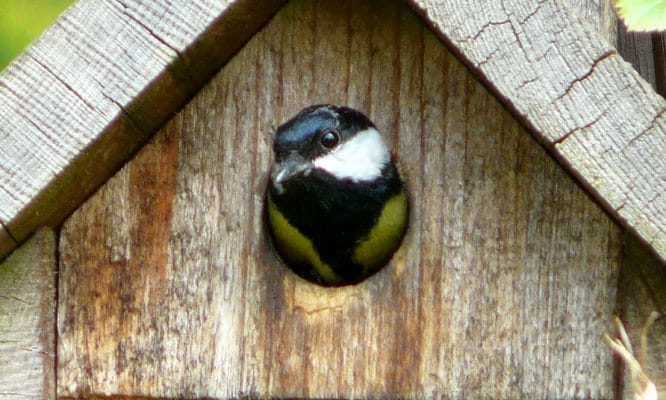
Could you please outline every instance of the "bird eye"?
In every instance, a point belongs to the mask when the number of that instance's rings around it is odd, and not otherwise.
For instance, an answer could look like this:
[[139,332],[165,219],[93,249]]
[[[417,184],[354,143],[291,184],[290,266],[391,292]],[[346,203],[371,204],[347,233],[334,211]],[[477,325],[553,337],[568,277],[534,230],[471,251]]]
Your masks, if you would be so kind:
[[328,149],[331,149],[338,145],[339,141],[340,141],[340,137],[339,133],[335,130],[329,129],[322,134],[320,138],[320,142],[322,146]]

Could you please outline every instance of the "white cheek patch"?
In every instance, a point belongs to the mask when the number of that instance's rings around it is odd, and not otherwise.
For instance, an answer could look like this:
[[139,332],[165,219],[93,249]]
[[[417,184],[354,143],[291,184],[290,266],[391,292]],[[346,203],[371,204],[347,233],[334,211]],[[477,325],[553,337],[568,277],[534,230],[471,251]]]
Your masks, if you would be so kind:
[[371,181],[379,177],[382,169],[390,160],[390,154],[389,150],[378,131],[372,127],[360,132],[330,152],[315,159],[313,163],[314,167],[324,170],[339,179],[350,179],[355,182],[366,181]]

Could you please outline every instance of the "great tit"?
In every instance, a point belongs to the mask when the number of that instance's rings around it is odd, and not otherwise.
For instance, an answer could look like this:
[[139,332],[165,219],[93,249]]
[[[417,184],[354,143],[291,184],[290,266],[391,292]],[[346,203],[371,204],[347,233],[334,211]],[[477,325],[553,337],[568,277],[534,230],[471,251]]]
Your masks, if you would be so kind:
[[271,170],[267,193],[268,224],[275,248],[285,263],[301,277],[325,286],[340,286],[358,283],[377,271],[387,263],[402,241],[408,222],[408,196],[392,155],[373,122],[359,111],[341,105],[314,105],[306,108],[278,128],[273,137],[274,161]]

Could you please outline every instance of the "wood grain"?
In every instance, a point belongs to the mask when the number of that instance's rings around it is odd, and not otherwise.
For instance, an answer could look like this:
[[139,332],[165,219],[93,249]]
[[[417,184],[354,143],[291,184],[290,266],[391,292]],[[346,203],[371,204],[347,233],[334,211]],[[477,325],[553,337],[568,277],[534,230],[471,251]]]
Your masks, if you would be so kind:
[[628,62],[634,67],[641,77],[647,81],[652,86],[653,90],[657,91],[656,82],[655,59],[655,53],[652,42],[653,42],[651,33],[639,32],[628,32],[624,26],[620,23],[618,33],[618,53]]
[[196,92],[282,4],[282,0],[254,1],[181,0],[168,2],[148,0],[82,0],[77,2],[39,39],[0,75],[0,220],[11,235],[0,235],[0,259],[38,227],[46,224],[56,226],[119,168],[122,162]]
[[[611,329],[620,252],[620,230],[557,165],[524,129],[443,45],[407,6],[397,1],[295,1],[288,4],[139,154],[64,223],[61,240],[61,278],[58,320],[59,347],[58,394],[65,397],[97,395],[233,398],[245,396],[280,397],[609,398],[613,396],[613,357],[599,337]],[[278,262],[267,239],[263,222],[264,191],[270,162],[270,131],[305,106],[323,102],[345,103],[368,113],[398,153],[409,183],[413,214],[406,240],[389,267],[358,286],[324,289],[299,279]]]
[[[666,318],[662,317],[648,332],[648,338],[645,348],[641,348],[640,338],[643,325],[651,312],[656,311],[662,315],[666,315],[666,277],[663,273],[663,266],[655,256],[645,249],[644,245],[630,235],[626,235],[625,239],[624,258],[621,270],[618,296],[622,321],[625,326],[634,346],[634,350],[646,374],[657,386],[662,395],[666,393]],[[629,382],[630,376],[624,367],[623,382],[623,398],[634,399],[633,387]]]
[[19,248],[0,265],[0,400],[25,399],[55,399],[55,313],[56,309],[55,286],[56,278],[55,241],[53,232],[47,229],[41,229],[27,242]]
[[657,90],[659,94],[666,98],[666,32],[654,33],[652,37],[653,41],[653,46],[655,57],[655,77]]
[[586,24],[595,31],[598,36],[601,37],[604,41],[612,46],[617,47],[618,43],[618,34],[619,24],[613,3],[602,0],[568,0],[567,3],[573,12],[578,16],[579,22]]
[[[642,348],[640,337],[645,322],[651,312],[656,311],[664,315],[666,311],[666,280],[663,273],[663,263],[635,238],[625,233],[623,252],[624,256],[620,272],[618,299],[618,306],[621,319],[628,332],[645,373],[656,384],[661,396],[666,395],[666,318],[661,318],[648,332],[645,348]],[[666,87],[660,79],[658,69],[664,74],[664,52],[653,45],[656,34],[629,33],[622,26],[618,33],[619,41],[618,51],[623,58],[632,64],[639,74],[659,93],[666,93]],[[623,398],[634,399],[633,386],[630,382],[630,375],[626,368],[622,368]],[[666,37],[666,33],[660,36]]]
[[662,259],[666,261],[666,157],[666,100],[655,93],[630,65],[626,63],[600,35],[580,20],[564,1],[548,0],[536,2],[514,2],[510,5],[492,0],[476,2],[414,0],[414,7],[447,42],[451,44],[471,68],[479,74],[505,103],[528,125],[536,136],[617,220],[647,243]]

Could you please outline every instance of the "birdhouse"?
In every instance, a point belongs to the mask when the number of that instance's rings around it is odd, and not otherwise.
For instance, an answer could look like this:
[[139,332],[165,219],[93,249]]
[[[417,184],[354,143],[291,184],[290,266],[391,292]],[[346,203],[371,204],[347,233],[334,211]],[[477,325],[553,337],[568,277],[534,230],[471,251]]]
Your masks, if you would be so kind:
[[[614,316],[619,314],[638,350],[639,330],[649,311],[666,309],[664,261],[666,254],[666,102],[613,48],[616,26],[612,10],[587,0],[575,1],[575,9],[559,0],[473,3],[430,1],[155,1],[100,2],[80,0],[0,76],[0,256],[7,257],[0,269],[0,397],[119,398],[611,398],[632,395],[630,378],[616,372],[628,369],[601,337],[615,334]],[[272,135],[278,126],[312,104],[340,104],[359,110],[372,120],[397,159],[409,201],[409,223],[402,244],[385,267],[359,284],[328,288],[298,277],[277,256],[265,221],[266,193],[273,156]],[[647,335],[648,360],[638,358],[644,372],[660,388],[666,375],[656,346],[666,343],[666,332],[658,320]]]

